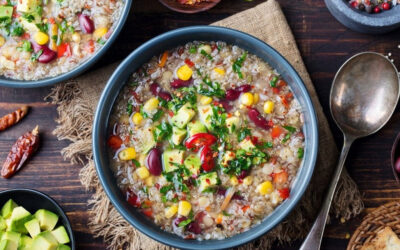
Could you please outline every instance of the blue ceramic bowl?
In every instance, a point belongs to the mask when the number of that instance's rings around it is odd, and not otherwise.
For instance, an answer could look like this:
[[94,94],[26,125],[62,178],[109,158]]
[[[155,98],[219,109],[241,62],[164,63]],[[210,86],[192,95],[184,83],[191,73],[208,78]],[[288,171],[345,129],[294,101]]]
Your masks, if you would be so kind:
[[122,11],[121,16],[115,28],[110,37],[105,44],[105,45],[98,50],[95,55],[94,55],[84,62],[79,65],[68,72],[54,77],[41,79],[41,80],[32,81],[16,80],[0,76],[0,86],[10,87],[15,88],[33,88],[46,86],[51,85],[65,81],[77,76],[81,74],[87,70],[97,62],[105,53],[116,39],[123,27],[128,16],[131,6],[132,0],[124,0],[125,4]]
[[[275,50],[263,42],[254,37],[238,31],[220,27],[206,26],[193,26],[168,32],[150,40],[131,53],[119,66],[109,80],[102,94],[97,109],[93,129],[93,147],[96,169],[103,188],[113,204],[125,219],[138,230],[161,243],[178,248],[189,249],[220,249],[231,248],[251,241],[265,234],[285,218],[296,205],[306,189],[313,172],[317,155],[318,143],[318,130],[316,117],[312,102],[300,77],[289,63]],[[236,45],[263,59],[279,72],[288,83],[303,109],[304,115],[304,131],[306,144],[305,149],[304,160],[292,189],[290,198],[286,200],[269,216],[260,224],[241,234],[222,240],[207,240],[203,241],[185,240],[178,236],[164,231],[126,202],[125,198],[118,187],[112,171],[109,167],[109,160],[106,143],[109,119],[115,100],[129,77],[140,67],[154,56],[160,54],[164,51],[195,40],[204,41],[223,41],[227,43]]]
[[65,213],[55,200],[45,194],[35,190],[31,189],[9,189],[11,190],[0,191],[0,207],[4,204],[10,199],[13,199],[18,205],[22,206],[31,213],[33,213],[40,209],[46,209],[60,216],[56,227],[63,225],[67,231],[70,239],[70,243],[68,243],[72,250],[76,250],[75,240],[73,232],[68,218]]
[[400,6],[397,6],[390,10],[386,11],[376,14],[369,14],[363,11],[356,10],[351,7],[347,1],[343,0],[325,0],[325,3],[332,15],[341,23],[348,28],[358,32],[372,34],[381,34],[389,32],[396,29],[400,27]]

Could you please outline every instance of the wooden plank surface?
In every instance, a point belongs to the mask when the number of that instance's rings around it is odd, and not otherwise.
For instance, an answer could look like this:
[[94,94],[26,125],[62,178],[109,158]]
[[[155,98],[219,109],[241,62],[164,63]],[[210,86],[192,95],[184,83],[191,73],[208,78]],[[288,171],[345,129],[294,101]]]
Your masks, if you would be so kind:
[[[68,141],[59,141],[51,134],[56,125],[54,120],[57,116],[55,106],[46,103],[42,100],[50,92],[50,87],[36,89],[20,89],[0,88],[0,116],[13,110],[22,103],[26,103],[33,107],[27,119],[6,132],[0,132],[0,163],[4,160],[11,146],[19,135],[39,124],[42,132],[43,143],[38,153],[20,173],[10,180],[0,180],[0,190],[21,187],[32,188],[45,192],[57,200],[67,212],[75,232],[79,249],[106,249],[101,239],[94,239],[86,227],[88,215],[86,201],[90,196],[90,192],[86,192],[80,184],[78,177],[80,166],[70,164],[62,159],[59,151],[67,145]],[[347,58],[356,53],[364,51],[374,51],[386,54],[392,52],[395,63],[400,61],[400,35],[399,31],[379,36],[359,34],[346,29],[333,18],[325,7],[323,0],[301,0],[295,1],[279,0],[294,34],[306,65],[309,71],[324,109],[328,117],[337,144],[341,145],[342,137],[329,115],[329,93],[332,79],[336,71]],[[155,0],[135,0],[128,21],[117,41],[107,54],[94,68],[97,68],[122,59],[139,45],[151,38],[166,31],[185,26],[200,24],[208,24],[261,3],[263,0],[254,0],[250,2],[243,0],[224,0],[212,10],[203,13],[188,15],[171,12]],[[400,199],[400,186],[395,183],[390,167],[390,149],[396,135],[400,130],[400,113],[398,109],[388,124],[378,133],[355,143],[351,151],[346,166],[361,190],[367,211],[387,202]],[[362,215],[342,225],[337,219],[327,228],[322,249],[345,249],[347,244],[346,233],[352,233],[362,219]],[[279,246],[278,249],[297,249],[301,242],[296,242],[291,246]]]

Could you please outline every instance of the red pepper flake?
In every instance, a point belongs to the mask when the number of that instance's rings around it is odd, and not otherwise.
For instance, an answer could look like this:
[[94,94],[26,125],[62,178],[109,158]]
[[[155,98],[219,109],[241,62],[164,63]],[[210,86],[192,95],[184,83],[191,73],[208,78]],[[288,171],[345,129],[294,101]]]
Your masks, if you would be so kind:
[[249,205],[246,205],[242,207],[242,211],[245,213],[250,207]]
[[289,188],[282,188],[284,189],[280,189],[278,190],[280,194],[280,197],[285,200],[286,199],[289,197],[290,193],[290,192]]
[[273,87],[272,90],[274,94],[279,94],[280,90],[279,88],[275,87]]
[[173,117],[174,115],[173,111],[170,111],[169,109],[168,113],[170,117]]
[[155,186],[159,191],[160,188],[160,184],[158,183],[156,183]]
[[207,177],[206,181],[209,185],[210,183],[210,181]]

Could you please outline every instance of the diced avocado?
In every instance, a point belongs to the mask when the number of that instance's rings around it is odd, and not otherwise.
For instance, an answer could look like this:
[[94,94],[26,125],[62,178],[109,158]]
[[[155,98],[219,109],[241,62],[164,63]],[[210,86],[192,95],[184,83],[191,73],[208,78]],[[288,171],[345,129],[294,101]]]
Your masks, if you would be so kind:
[[1,216],[6,219],[7,219],[11,216],[12,212],[13,209],[18,206],[12,199],[11,199],[7,201],[3,206],[1,210]]
[[235,158],[235,153],[231,151],[225,151],[221,159],[221,165],[226,167],[228,165],[229,161],[234,160]]
[[0,243],[0,250],[16,250],[18,249],[18,245],[13,241],[9,240],[5,239],[7,240],[2,240]]
[[1,215],[0,218],[0,231],[5,231],[7,227],[7,225],[5,220]]
[[230,134],[231,133],[235,131],[239,128],[240,124],[240,120],[239,117],[233,116],[234,117],[227,118],[226,121],[226,125],[229,130]]
[[31,237],[35,237],[37,235],[41,232],[40,227],[39,221],[35,218],[29,221],[24,224],[25,227],[29,233]]
[[58,245],[57,250],[71,250],[71,248],[67,245],[60,244],[62,245]]
[[199,121],[197,120],[195,121],[189,122],[187,126],[189,135],[189,137],[194,135],[195,134],[202,133],[206,133],[207,131],[206,127]]
[[21,206],[14,208],[12,214],[10,218],[11,220],[10,226],[9,230],[16,232],[23,233],[27,233],[27,231],[24,225],[26,222],[32,219],[32,217],[31,213]]
[[13,241],[18,247],[19,241],[20,243],[21,234],[16,232],[8,231],[3,234],[2,235],[1,240],[9,240]]
[[40,31],[38,27],[36,25],[35,21],[27,21],[29,20],[23,17],[20,17],[20,22],[23,28],[31,33],[35,33]]
[[150,150],[156,146],[156,142],[153,135],[152,129],[148,128],[144,128],[146,129],[141,130],[142,135],[141,138],[141,145],[139,145],[139,151],[145,154],[149,152]]
[[181,143],[186,136],[187,132],[185,129],[181,129],[176,127],[173,127],[172,132],[172,137],[171,139],[173,144],[177,145],[181,144]]
[[200,172],[201,162],[200,158],[196,155],[195,154],[191,154],[185,159],[184,164],[186,168],[190,170],[192,174],[197,176]]
[[238,147],[246,151],[247,152],[253,152],[251,151],[257,147],[252,143],[252,142],[250,138],[246,138],[241,142],[239,143]]
[[64,226],[60,226],[51,232],[58,242],[58,243],[63,244],[69,243],[70,241],[68,234]]
[[178,111],[176,115],[172,117],[171,122],[173,125],[181,129],[186,127],[186,126],[195,115],[196,113],[192,107],[191,107],[190,103],[187,103],[181,107]]
[[53,230],[58,220],[58,215],[57,215],[54,213],[44,209],[40,209],[33,215],[37,218],[35,219],[38,219],[41,230],[45,230],[49,231]]
[[163,156],[163,161],[164,171],[169,172],[176,170],[178,168],[175,164],[183,164],[184,152],[183,150],[174,149],[172,150],[168,150],[164,151]]
[[220,181],[216,172],[210,172],[199,176],[198,180],[199,186],[199,191],[201,192],[208,188],[216,185],[220,183]]
[[58,246],[58,242],[57,241],[51,233],[51,232],[46,231],[39,234],[39,235],[34,238],[32,245],[32,250],[56,250]]
[[30,250],[33,242],[33,239],[31,237],[24,235],[22,235],[20,239],[19,248],[19,250]]
[[13,7],[11,6],[2,5],[4,6],[0,6],[0,17],[2,20],[7,19],[11,19],[12,17],[13,11]]
[[19,0],[18,3],[17,7],[17,11],[22,12],[28,13],[30,12],[34,12],[40,4],[40,0]]
[[211,130],[211,118],[213,114],[212,108],[211,105],[206,105],[204,106],[199,106],[198,109],[200,120],[205,126],[208,130]]

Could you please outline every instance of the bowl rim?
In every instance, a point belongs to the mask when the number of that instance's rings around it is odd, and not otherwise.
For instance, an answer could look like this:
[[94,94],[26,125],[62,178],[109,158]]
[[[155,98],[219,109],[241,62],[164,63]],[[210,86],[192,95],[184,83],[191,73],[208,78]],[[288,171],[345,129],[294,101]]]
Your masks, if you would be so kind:
[[46,194],[40,191],[34,189],[24,188],[16,188],[12,189],[9,189],[0,191],[0,195],[12,193],[21,192],[29,193],[31,194],[40,196],[46,199],[52,203],[60,212],[62,213],[57,215],[61,216],[66,222],[67,223],[62,225],[67,228],[68,235],[70,238],[71,249],[74,250],[76,249],[76,246],[74,232],[72,229],[71,223],[68,217],[65,212],[59,204],[53,198]]
[[186,9],[182,8],[181,9],[170,5],[169,6],[168,1],[164,0],[159,0],[159,2],[167,8],[173,11],[180,13],[188,14],[192,14],[201,12],[206,11],[216,6],[222,0],[215,0],[215,2],[206,2],[203,4],[205,7],[197,9],[190,8],[188,5]]
[[131,53],[118,67],[111,76],[102,93],[96,111],[93,125],[92,138],[93,155],[96,171],[102,186],[111,202],[124,219],[142,233],[159,242],[166,245],[178,248],[189,249],[203,249],[206,244],[192,244],[191,241],[180,242],[150,229],[148,225],[141,225],[133,216],[129,216],[129,211],[119,204],[118,199],[113,193],[110,186],[114,184],[107,181],[107,176],[102,168],[109,166],[102,166],[100,152],[101,151],[100,138],[101,134],[100,127],[102,122],[100,118],[110,91],[118,79],[119,75],[124,71],[124,66],[132,61],[142,53],[152,47],[152,46],[168,39],[185,33],[208,32],[222,33],[222,34],[244,40],[251,43],[254,46],[259,47],[278,58],[293,78],[293,82],[297,82],[307,108],[307,112],[310,112],[310,127],[311,140],[307,141],[310,153],[309,162],[303,162],[302,169],[306,178],[301,179],[297,178],[295,182],[300,182],[301,189],[297,191],[295,196],[291,196],[290,200],[284,201],[289,203],[288,208],[277,214],[272,218],[273,222],[262,227],[253,234],[246,237],[242,236],[240,240],[233,238],[244,234],[242,233],[223,240],[213,240],[212,249],[225,249],[235,247],[249,242],[265,234],[282,221],[292,210],[300,200],[308,186],[314,170],[318,152],[318,133],[317,116],[312,102],[304,83],[296,71],[286,59],[278,52],[270,46],[256,37],[240,31],[224,27],[210,26],[189,26],[164,33],[146,42]]
[[70,71],[53,77],[36,80],[19,80],[8,78],[1,76],[0,81],[0,86],[4,87],[17,88],[35,88],[47,86],[57,84],[75,77],[79,76],[95,64],[108,50],[115,41],[119,35],[128,17],[130,12],[131,6],[133,0],[124,0],[124,6],[121,12],[121,16],[115,26],[115,28],[110,37],[104,45],[93,55],[88,59],[75,67]]

